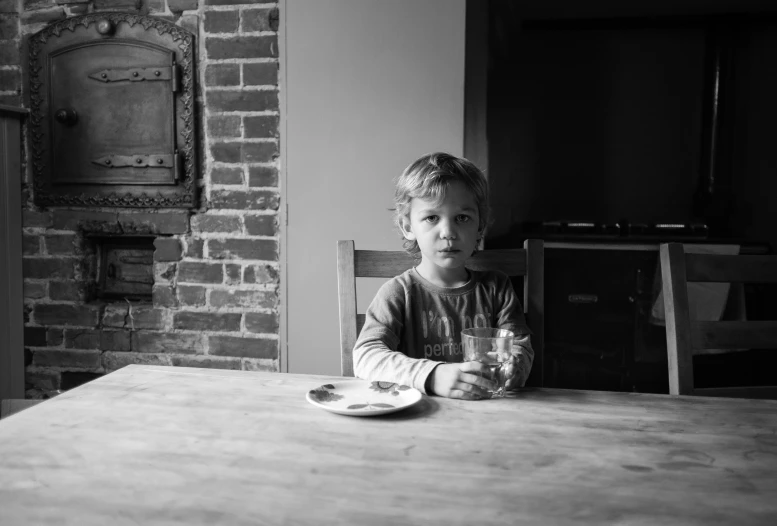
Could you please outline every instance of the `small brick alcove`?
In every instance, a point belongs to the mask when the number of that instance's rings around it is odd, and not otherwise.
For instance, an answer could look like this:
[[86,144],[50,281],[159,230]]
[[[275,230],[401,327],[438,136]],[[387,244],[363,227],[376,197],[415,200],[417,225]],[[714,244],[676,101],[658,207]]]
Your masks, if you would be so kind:
[[[36,0],[28,2],[0,0],[0,104],[24,107],[30,96],[19,88],[25,75],[24,40],[53,22],[107,10],[162,18],[181,26],[195,35],[195,116],[199,156],[196,207],[186,210],[35,205],[29,138],[23,152],[27,160],[25,182],[20,191],[23,202],[23,252],[26,385],[28,397],[48,397],[131,363],[279,371],[279,319],[278,212],[279,206],[278,3],[244,0]],[[152,281],[150,297],[106,297],[98,292],[100,245],[108,239],[142,239],[150,243]]]

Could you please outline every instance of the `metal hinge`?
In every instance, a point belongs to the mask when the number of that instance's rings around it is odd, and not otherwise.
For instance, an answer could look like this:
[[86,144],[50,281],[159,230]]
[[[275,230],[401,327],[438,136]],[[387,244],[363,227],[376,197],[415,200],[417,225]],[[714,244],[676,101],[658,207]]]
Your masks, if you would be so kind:
[[141,154],[119,155],[108,155],[92,160],[92,163],[109,168],[123,168],[127,167],[140,168],[152,167],[163,168],[169,168],[177,166],[177,151],[175,155],[167,154]]
[[154,67],[114,68],[105,69],[88,75],[91,79],[106,83],[124,81],[138,82],[143,81],[168,81],[172,80],[175,86],[176,82],[175,65],[166,67],[162,66]]

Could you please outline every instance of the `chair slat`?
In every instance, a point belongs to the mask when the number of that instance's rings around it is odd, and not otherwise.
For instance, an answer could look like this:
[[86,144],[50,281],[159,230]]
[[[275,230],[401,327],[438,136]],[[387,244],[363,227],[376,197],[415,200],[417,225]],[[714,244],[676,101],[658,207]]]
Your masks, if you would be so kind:
[[686,278],[688,282],[777,283],[777,256],[752,256],[705,254],[686,254]]
[[523,268],[516,268],[519,276],[522,271],[524,278],[524,291],[523,306],[527,323],[532,331],[532,346],[536,352],[530,375],[526,382],[527,386],[541,387],[544,383],[544,342],[544,244],[542,240],[527,239],[524,243],[525,258],[517,257],[512,258],[517,264],[524,263]]
[[691,353],[683,350],[691,348],[689,304],[686,281],[685,256],[682,244],[662,244],[659,249],[662,278],[662,290],[664,298],[666,327],[669,383],[670,394],[691,394],[693,387],[693,366]]
[[346,376],[354,376],[353,368],[352,351],[357,339],[356,318],[356,293],[354,267],[354,243],[351,239],[337,242],[337,259],[338,295],[340,330],[341,360],[341,375]]
[[354,266],[355,276],[360,277],[392,278],[417,265],[418,261],[414,259],[405,252],[401,251],[386,251],[358,250],[355,254],[355,261]]
[[694,355],[710,354],[709,349],[777,349],[777,321],[718,321],[714,322],[701,321],[692,323],[692,330],[691,337]]

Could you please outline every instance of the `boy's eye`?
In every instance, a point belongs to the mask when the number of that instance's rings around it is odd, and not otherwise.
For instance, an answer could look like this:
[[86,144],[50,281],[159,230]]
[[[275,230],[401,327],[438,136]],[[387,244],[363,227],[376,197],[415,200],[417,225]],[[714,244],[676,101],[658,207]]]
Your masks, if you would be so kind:
[[424,221],[432,223],[437,221],[438,220],[438,216],[434,215],[431,215],[424,218]]
[[458,215],[456,219],[458,222],[463,223],[470,221],[471,218],[469,216],[465,215],[461,214],[463,215]]

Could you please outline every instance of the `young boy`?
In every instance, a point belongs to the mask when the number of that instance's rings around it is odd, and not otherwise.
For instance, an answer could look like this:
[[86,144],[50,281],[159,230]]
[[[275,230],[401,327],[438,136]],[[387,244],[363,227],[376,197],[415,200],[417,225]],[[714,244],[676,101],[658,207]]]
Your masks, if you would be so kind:
[[405,250],[421,261],[417,266],[392,279],[381,287],[366,313],[366,321],[352,353],[356,377],[410,385],[424,392],[453,398],[472,399],[486,398],[496,383],[488,377],[488,367],[478,362],[462,362],[461,331],[469,327],[496,327],[511,330],[515,335],[512,358],[507,368],[507,389],[523,386],[529,374],[534,354],[521,305],[507,276],[500,272],[479,272],[465,268],[465,261],[474,254],[488,224],[489,214],[487,181],[480,170],[467,160],[443,153],[432,153],[422,157],[407,167],[397,181],[395,195],[395,221],[403,237]]

